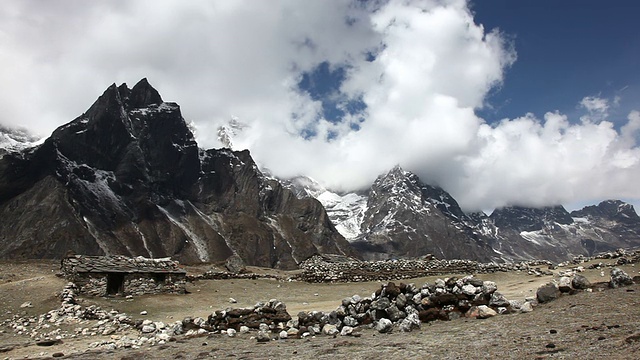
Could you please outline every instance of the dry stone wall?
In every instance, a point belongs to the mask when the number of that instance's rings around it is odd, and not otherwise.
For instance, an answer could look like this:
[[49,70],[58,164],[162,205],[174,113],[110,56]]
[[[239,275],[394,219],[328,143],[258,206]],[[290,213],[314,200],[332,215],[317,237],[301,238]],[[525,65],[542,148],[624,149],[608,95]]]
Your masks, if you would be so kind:
[[[185,294],[186,279],[184,275],[178,274],[163,274],[161,281],[156,274],[147,274],[133,273],[131,274],[124,274],[123,289],[122,295],[126,296],[130,295],[137,296],[144,294],[151,294],[172,293]],[[71,279],[77,286],[80,293],[92,296],[106,296],[107,292],[108,274],[92,273],[78,274]]]
[[484,263],[468,260],[442,260],[438,259],[422,260],[418,259],[412,260],[405,259],[381,261],[359,261],[353,260],[334,262],[320,255],[315,255],[299,265],[304,271],[298,276],[299,280],[310,282],[352,282],[375,281],[398,279],[406,279],[427,276],[449,274],[473,274],[490,273],[502,271],[527,271],[533,274],[548,274],[545,269],[554,266],[550,261],[538,260],[509,264],[505,263]]

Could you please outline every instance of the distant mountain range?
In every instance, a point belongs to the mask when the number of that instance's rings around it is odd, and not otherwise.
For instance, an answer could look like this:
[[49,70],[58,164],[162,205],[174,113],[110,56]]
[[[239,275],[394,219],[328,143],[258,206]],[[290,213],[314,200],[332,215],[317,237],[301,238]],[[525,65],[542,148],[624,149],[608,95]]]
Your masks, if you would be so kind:
[[441,188],[422,183],[416,175],[397,166],[386,174],[379,176],[368,191],[358,193],[336,194],[324,188],[310,178],[299,177],[283,182],[300,197],[314,197],[323,203],[336,227],[365,259],[385,259],[418,257],[430,254],[440,258],[462,258],[486,261],[515,261],[535,258],[556,261],[563,261],[577,255],[586,255],[623,248],[640,247],[640,218],[631,205],[618,200],[610,200],[570,213],[560,205],[541,208],[531,208],[514,206],[497,209],[489,216],[481,212],[466,214],[460,207],[454,198]]
[[[84,114],[55,130],[49,138],[39,141],[25,132],[0,127],[0,258],[59,258],[70,252],[93,255],[104,254],[140,255],[150,257],[172,257],[186,263],[221,262],[234,257],[249,265],[291,269],[314,254],[337,254],[366,259],[413,258],[431,254],[439,258],[462,258],[486,261],[511,261],[536,258],[561,261],[576,255],[640,246],[640,219],[631,205],[613,199],[569,213],[561,206],[541,208],[509,207],[495,210],[490,216],[483,213],[465,213],[451,195],[441,188],[422,183],[416,175],[397,167],[378,177],[368,190],[356,193],[338,194],[303,176],[290,179],[277,179],[259,170],[247,150],[200,149],[177,104],[163,101],[159,93],[144,78],[131,89],[125,84],[110,86]],[[223,143],[232,146],[234,136],[246,126],[233,119],[217,133]]]

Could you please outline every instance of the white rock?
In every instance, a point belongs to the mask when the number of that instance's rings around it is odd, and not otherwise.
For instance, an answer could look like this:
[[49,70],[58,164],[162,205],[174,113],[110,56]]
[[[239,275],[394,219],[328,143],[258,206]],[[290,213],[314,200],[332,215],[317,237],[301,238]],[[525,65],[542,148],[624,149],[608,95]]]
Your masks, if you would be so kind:
[[354,329],[353,327],[349,326],[344,326],[340,332],[340,335],[343,336],[347,336],[352,334]]
[[229,337],[235,337],[237,333],[235,329],[231,328],[229,330],[228,328],[226,332]]
[[376,326],[376,330],[381,333],[384,333],[389,332],[392,328],[393,324],[390,319],[382,318],[377,322]]
[[229,303],[237,303],[237,300],[233,298],[229,298]]
[[334,325],[329,324],[325,324],[323,328],[322,329],[323,334],[328,335],[334,335],[338,333],[339,332],[336,326]]
[[144,325],[141,330],[143,334],[144,333],[151,333],[157,330],[156,329],[153,325]]
[[140,312],[140,315],[146,315],[149,313],[145,310],[144,310]]
[[284,330],[279,333],[279,339],[286,339],[288,338],[288,334],[287,331]]
[[471,296],[475,295],[476,291],[476,287],[470,284],[468,284],[463,286],[462,287],[462,293],[466,295]]
[[520,312],[525,313],[532,312],[533,310],[533,308],[532,303],[528,301],[521,305]]

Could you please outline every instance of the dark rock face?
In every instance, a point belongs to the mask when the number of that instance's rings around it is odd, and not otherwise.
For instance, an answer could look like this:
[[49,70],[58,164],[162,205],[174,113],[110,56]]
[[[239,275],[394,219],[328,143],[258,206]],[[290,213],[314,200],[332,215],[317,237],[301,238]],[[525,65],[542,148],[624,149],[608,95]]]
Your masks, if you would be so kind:
[[403,170],[398,166],[385,175],[378,177],[369,192],[367,207],[361,227],[362,235],[352,243],[367,259],[404,258],[421,256],[429,253],[442,258],[462,258],[480,260],[490,260],[495,254],[486,238],[473,229],[471,219],[465,215],[455,200],[446,192],[440,188],[423,184],[415,174]]
[[0,161],[0,257],[51,258],[62,257],[70,250],[80,254],[100,255],[104,254],[141,255],[149,257],[173,256],[183,262],[223,261],[235,254],[248,265],[291,268],[316,253],[355,254],[349,245],[331,224],[321,204],[313,199],[298,200],[292,192],[262,175],[248,152],[234,152],[225,149],[200,150],[176,103],[164,102],[157,91],[144,79],[130,89],[124,84],[110,86],[86,112],[71,122],[59,128],[40,146],[18,153],[6,153]]

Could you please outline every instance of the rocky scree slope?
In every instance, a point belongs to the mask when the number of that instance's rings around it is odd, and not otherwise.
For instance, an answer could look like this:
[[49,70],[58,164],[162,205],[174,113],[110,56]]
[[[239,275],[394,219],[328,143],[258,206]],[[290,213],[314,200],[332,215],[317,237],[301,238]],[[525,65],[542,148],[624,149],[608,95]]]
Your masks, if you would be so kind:
[[172,257],[187,263],[224,261],[234,255],[250,265],[290,269],[314,254],[331,253],[356,256],[351,247],[335,229],[321,204],[314,199],[298,199],[292,192],[261,173],[247,151],[234,152],[227,149],[200,150],[176,103],[163,101],[159,93],[144,79],[130,89],[124,84],[110,86],[84,114],[57,129],[40,145],[22,151],[5,153],[0,160],[0,258],[59,258],[71,251],[89,255],[112,254],[153,257]]
[[579,255],[587,256],[620,248],[631,248],[640,247],[640,219],[632,206],[618,200],[610,200],[570,213],[562,206],[536,208],[513,206],[497,209],[489,216],[482,212],[465,213],[452,196],[440,187],[425,184],[414,174],[404,170],[398,166],[387,173],[379,176],[369,190],[358,193],[336,194],[308,178],[300,177],[285,181],[286,186],[292,188],[299,197],[315,197],[324,204],[331,219],[342,234],[369,260],[420,257],[429,254],[446,259],[462,258],[484,261],[518,261],[534,259],[545,259],[560,262]]

